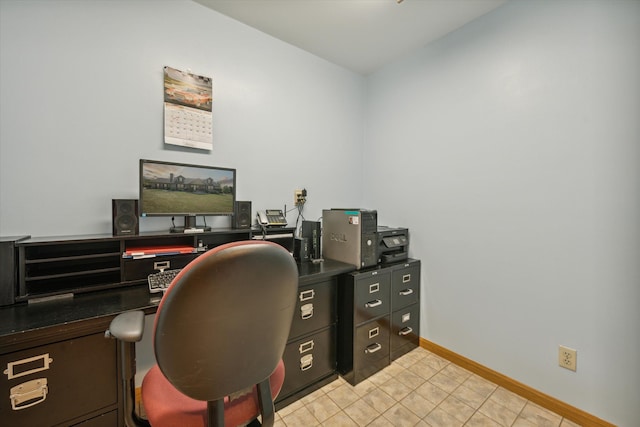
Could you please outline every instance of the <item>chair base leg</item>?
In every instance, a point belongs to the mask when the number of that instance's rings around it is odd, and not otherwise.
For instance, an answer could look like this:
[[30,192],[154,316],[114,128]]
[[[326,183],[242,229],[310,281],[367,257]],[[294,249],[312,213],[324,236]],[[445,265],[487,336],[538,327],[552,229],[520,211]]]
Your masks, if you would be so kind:
[[224,399],[219,399],[219,400],[207,402],[208,427],[217,427],[224,426]]
[[273,400],[271,394],[270,381],[268,377],[267,379],[257,384],[257,391],[259,404],[262,420],[262,426],[267,427],[271,427],[274,425],[275,417],[275,410]]

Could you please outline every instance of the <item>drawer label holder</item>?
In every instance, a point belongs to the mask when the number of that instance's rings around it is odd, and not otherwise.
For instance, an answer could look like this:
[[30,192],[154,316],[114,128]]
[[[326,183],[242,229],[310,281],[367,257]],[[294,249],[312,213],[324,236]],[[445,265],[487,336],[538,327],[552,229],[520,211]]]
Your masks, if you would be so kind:
[[313,350],[314,346],[314,340],[309,340],[311,341],[308,341],[299,345],[299,352],[300,354]]
[[[7,368],[3,371],[9,380],[39,372],[49,369],[49,365],[53,362],[53,358],[49,357],[49,353],[39,355],[7,363]],[[21,367],[27,368],[31,367],[31,369],[22,370]]]
[[315,294],[315,290],[313,289],[309,289],[311,290],[306,290],[299,293],[299,298],[301,302],[309,300],[314,298]]

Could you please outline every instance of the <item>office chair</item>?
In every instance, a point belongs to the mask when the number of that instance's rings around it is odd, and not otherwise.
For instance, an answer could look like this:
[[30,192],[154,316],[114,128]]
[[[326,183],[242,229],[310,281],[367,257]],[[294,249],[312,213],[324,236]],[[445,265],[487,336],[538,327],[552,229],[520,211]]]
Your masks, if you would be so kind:
[[[194,260],[179,273],[168,288],[157,309],[153,338],[157,364],[145,376],[142,386],[142,401],[151,426],[234,426],[252,422],[260,415],[264,427],[273,425],[275,412],[273,402],[284,382],[284,365],[281,359],[289,333],[296,302],[298,279],[297,267],[293,258],[284,248],[274,243],[261,241],[247,241],[227,244],[214,248]],[[147,421],[137,417],[134,408],[135,342],[141,340],[145,314],[139,310],[120,314],[113,320],[106,335],[119,338],[123,370],[125,424],[130,427],[148,425]]]

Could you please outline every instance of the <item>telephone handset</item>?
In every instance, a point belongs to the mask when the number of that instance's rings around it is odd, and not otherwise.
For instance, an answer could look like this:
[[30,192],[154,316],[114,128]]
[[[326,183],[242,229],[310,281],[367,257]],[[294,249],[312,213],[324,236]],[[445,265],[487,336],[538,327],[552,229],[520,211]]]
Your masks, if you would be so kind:
[[270,209],[266,210],[257,212],[257,220],[258,224],[264,227],[279,227],[287,225],[287,221],[282,210]]

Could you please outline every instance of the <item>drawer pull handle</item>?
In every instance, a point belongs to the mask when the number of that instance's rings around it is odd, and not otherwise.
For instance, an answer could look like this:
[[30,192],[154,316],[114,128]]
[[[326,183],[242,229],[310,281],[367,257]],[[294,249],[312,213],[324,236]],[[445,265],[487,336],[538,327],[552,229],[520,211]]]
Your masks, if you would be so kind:
[[399,291],[399,295],[403,296],[407,296],[412,294],[414,289],[408,288],[401,291]]
[[154,262],[154,270],[164,271],[166,269],[170,268],[170,261],[157,261],[159,262]]
[[378,343],[373,343],[375,344],[370,345],[365,348],[365,353],[370,354],[374,353],[378,351],[382,348],[382,345]]
[[299,296],[300,302],[308,300],[313,299],[315,295],[315,290],[313,289],[309,289],[311,290],[307,290],[300,292]]
[[365,307],[368,308],[373,308],[382,305],[382,301],[378,299],[365,303]]
[[397,333],[401,336],[405,336],[413,332],[413,329],[410,327],[406,327],[402,329]]
[[[49,353],[45,353],[40,355],[12,362],[7,363],[7,369],[4,370],[4,374],[8,377],[9,380],[32,374],[38,372],[49,369],[49,365],[53,362],[53,359],[49,357]],[[16,369],[23,365],[27,367],[36,365],[32,362],[38,362],[41,358],[41,365],[28,370],[20,371],[20,369]]]
[[405,274],[404,276],[403,274],[402,281],[404,283],[406,283],[411,281],[411,274]]
[[377,327],[372,329],[368,331],[369,339],[373,338],[379,335],[379,327]]
[[314,342],[315,341],[311,340],[310,341],[303,343],[299,345],[299,353],[301,354],[311,350],[314,348]]
[[374,283],[369,286],[369,291],[370,295],[372,293],[378,292],[380,287],[379,283]]
[[300,307],[301,313],[301,318],[304,320],[309,319],[314,316],[313,315],[313,309],[314,311],[313,303],[309,303]]
[[309,354],[304,356],[300,359],[300,368],[303,372],[309,369],[313,366],[313,354]]
[[[46,398],[48,392],[47,379],[45,378],[38,378],[15,386],[10,389],[10,397],[12,408],[15,411],[28,408],[43,402]],[[30,403],[23,404],[24,402],[28,402],[33,400],[38,399]]]

